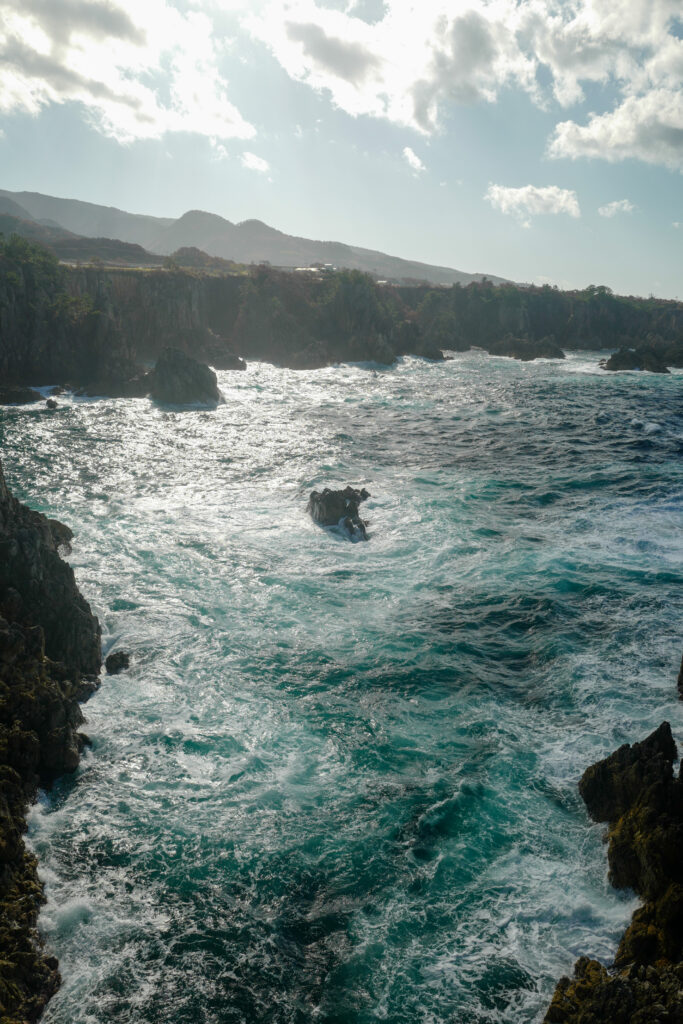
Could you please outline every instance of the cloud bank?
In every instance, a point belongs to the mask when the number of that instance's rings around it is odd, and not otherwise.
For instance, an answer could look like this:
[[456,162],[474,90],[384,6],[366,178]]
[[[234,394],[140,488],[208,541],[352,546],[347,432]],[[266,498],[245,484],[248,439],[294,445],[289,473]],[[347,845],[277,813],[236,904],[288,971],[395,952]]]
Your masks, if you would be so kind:
[[0,0],[0,112],[38,114],[45,106],[70,102],[81,103],[94,127],[123,143],[161,137],[168,132],[193,132],[213,139],[250,138],[255,133],[228,98],[227,86],[218,69],[219,55],[210,16],[196,9],[183,13],[166,0],[43,0]]
[[554,102],[566,108],[584,101],[586,85],[604,85],[609,109],[558,123],[549,141],[549,156],[566,158],[597,157],[615,161],[632,158],[683,170],[683,47],[680,0],[462,0],[456,5],[443,0],[424,0],[418,5],[386,0],[381,17],[371,22],[349,10],[333,10],[314,0],[271,0],[262,13],[244,21],[251,34],[262,41],[292,78],[328,95],[334,104],[351,115],[371,115],[427,133],[438,130],[452,103],[495,102],[505,88],[521,89],[540,107]]

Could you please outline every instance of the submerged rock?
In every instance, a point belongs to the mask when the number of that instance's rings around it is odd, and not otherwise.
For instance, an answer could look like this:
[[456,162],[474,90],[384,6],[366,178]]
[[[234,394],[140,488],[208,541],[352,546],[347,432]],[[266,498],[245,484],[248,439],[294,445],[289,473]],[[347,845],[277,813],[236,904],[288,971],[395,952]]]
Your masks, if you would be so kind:
[[105,667],[108,674],[118,674],[122,671],[129,668],[130,660],[128,653],[122,651],[118,651],[107,656],[105,660]]
[[151,397],[159,402],[178,405],[197,404],[216,406],[221,398],[215,373],[206,365],[199,362],[177,349],[166,348],[159,357],[155,367],[149,376]]
[[678,753],[667,721],[642,742],[623,746],[606,759],[588,768],[578,786],[593,819],[608,822],[610,879],[615,886],[633,888],[646,902],[636,911],[619,945],[614,965],[609,968],[584,956],[576,963],[573,977],[560,980],[545,1019],[547,1024],[648,1024],[654,1021],[683,1023],[683,780],[674,776],[673,765]]
[[367,523],[359,516],[359,504],[371,496],[365,488],[358,490],[348,485],[344,490],[333,490],[326,488],[321,492],[313,491],[308,500],[307,509],[314,521],[323,526],[337,526],[345,531],[351,539],[358,539],[367,540]]

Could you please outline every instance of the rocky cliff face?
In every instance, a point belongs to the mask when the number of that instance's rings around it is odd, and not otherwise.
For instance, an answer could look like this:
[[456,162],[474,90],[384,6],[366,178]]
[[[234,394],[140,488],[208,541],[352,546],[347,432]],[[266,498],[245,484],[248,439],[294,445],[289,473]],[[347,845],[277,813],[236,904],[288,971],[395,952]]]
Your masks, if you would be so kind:
[[573,978],[561,978],[545,1019],[546,1024],[649,1024],[656,1022],[679,1024],[683,1021],[683,779],[672,770],[678,752],[667,722],[641,743],[626,745],[585,772],[578,787],[592,818],[609,823],[608,853],[610,881],[618,888],[633,888],[643,899],[620,943],[613,967],[609,968],[584,956],[575,965]]
[[96,679],[80,673],[97,673],[100,663],[100,627],[76,586],[72,570],[58,554],[67,548],[72,535],[67,527],[27,508],[16,500],[7,487],[0,464],[0,908],[0,1019],[14,1022],[35,1021],[59,984],[58,963],[44,952],[36,929],[38,912],[43,897],[34,859],[23,843],[26,809],[38,786],[49,786],[58,775],[75,770],[85,738],[77,731],[83,720],[79,705],[97,687]]
[[0,614],[10,621],[28,625],[39,625],[44,632],[46,653],[52,660],[61,662],[78,672],[96,675],[101,665],[99,624],[76,585],[73,571],[60,555],[60,549],[67,553],[72,535],[67,526],[33,511],[15,499],[8,489],[0,464]]

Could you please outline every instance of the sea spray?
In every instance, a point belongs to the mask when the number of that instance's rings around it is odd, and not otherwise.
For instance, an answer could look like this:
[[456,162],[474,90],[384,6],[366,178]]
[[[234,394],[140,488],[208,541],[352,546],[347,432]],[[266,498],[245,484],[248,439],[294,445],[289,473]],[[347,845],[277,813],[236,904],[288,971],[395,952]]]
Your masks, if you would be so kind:
[[[142,400],[60,400],[59,417],[29,408],[1,410],[0,435],[9,480],[22,498],[68,521],[76,533],[72,559],[80,585],[104,624],[105,652],[121,647],[133,654],[130,671],[109,678],[86,709],[93,750],[33,813],[30,831],[50,897],[41,922],[65,979],[45,1018],[47,1024],[294,1022],[531,1022],[543,1015],[556,981],[582,952],[609,961],[635,903],[608,886],[600,827],[590,824],[575,787],[584,767],[668,718],[681,736],[683,721],[672,681],[680,658],[682,489],[680,377],[608,375],[597,369],[598,354],[525,365],[472,352],[439,365],[408,359],[382,372],[355,365],[301,373],[253,363],[245,373],[218,374],[226,402],[213,412],[167,410]],[[371,543],[351,544],[314,525],[304,511],[310,491],[361,480],[370,492]]]

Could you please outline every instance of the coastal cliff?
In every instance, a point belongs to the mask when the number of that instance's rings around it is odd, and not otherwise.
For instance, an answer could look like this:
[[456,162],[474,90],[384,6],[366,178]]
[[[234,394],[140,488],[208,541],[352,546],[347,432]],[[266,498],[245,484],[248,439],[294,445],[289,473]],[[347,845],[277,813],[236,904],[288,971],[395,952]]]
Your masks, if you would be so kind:
[[678,755],[669,724],[665,722],[644,741],[620,747],[613,755],[587,769],[578,786],[592,819],[609,824],[608,841],[609,878],[616,888],[633,888],[645,902],[635,913],[620,943],[612,968],[583,956],[576,963],[573,977],[560,980],[545,1019],[545,1024],[647,1024],[683,1021],[683,778],[674,775],[673,764]]
[[27,808],[39,787],[49,787],[58,776],[76,770],[85,738],[78,730],[84,720],[79,705],[96,689],[100,660],[100,626],[76,585],[73,572],[58,552],[67,550],[72,531],[56,520],[51,520],[18,502],[7,487],[0,463],[0,944],[4,953],[0,962],[0,1016],[4,1022],[35,1021],[59,984],[58,964],[43,948],[36,927],[43,896],[35,859],[24,844]]
[[683,304],[619,297],[600,287],[573,292],[483,282],[443,289],[382,286],[358,270],[321,274],[292,274],[257,265],[245,273],[206,273],[173,268],[129,269],[98,266],[60,266],[55,257],[41,246],[14,235],[0,244],[0,380],[6,385],[65,384],[104,394],[136,395],[142,392],[135,382],[163,350],[171,346],[219,369],[243,369],[241,358],[263,360],[298,369],[309,369],[350,361],[372,361],[388,365],[403,354],[442,360],[444,349],[463,351],[475,344],[493,354],[523,359],[562,358],[564,349],[619,348],[636,353],[634,366],[683,366]]

